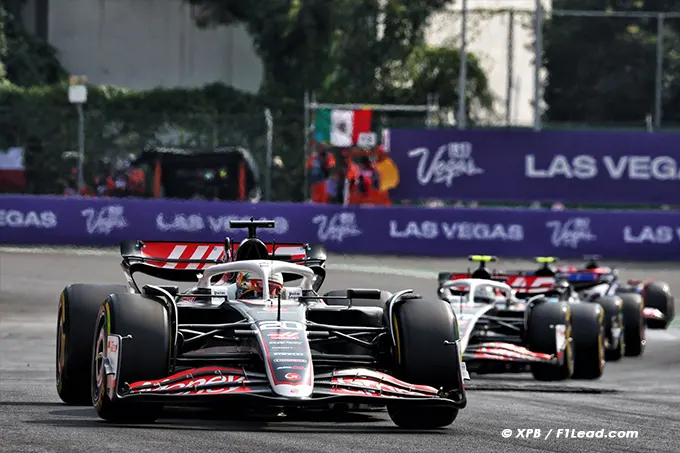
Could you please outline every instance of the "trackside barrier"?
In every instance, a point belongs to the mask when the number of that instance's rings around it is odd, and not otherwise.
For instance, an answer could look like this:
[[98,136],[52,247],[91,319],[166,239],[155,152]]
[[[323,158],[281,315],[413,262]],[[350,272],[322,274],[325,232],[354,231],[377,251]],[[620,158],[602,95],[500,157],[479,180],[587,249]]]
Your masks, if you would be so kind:
[[389,193],[392,200],[408,199],[413,200],[432,199],[462,201],[507,202],[530,203],[534,201],[587,204],[680,205],[680,192],[676,189],[680,178],[680,161],[677,157],[680,150],[680,134],[674,133],[627,131],[554,131],[508,130],[408,129],[390,129],[387,134],[390,150],[389,155],[399,172],[399,185]]
[[230,219],[276,219],[276,230],[261,230],[262,239],[286,242],[323,242],[329,251],[339,253],[409,255],[413,256],[450,257],[479,253],[518,258],[551,255],[567,258],[580,258],[585,254],[598,254],[608,258],[639,260],[680,260],[680,212],[636,211],[554,211],[541,210],[401,207],[355,207],[286,203],[234,203],[199,201],[75,198],[40,196],[0,196],[0,243],[7,245],[71,245],[112,246],[124,239],[139,239],[173,241],[222,241],[227,234],[239,240],[245,232],[228,228]]

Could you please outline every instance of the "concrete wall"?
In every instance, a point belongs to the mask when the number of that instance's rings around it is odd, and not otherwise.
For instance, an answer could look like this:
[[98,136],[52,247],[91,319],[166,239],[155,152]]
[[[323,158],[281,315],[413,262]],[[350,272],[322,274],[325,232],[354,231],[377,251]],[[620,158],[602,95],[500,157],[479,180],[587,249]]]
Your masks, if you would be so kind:
[[[499,118],[487,118],[489,123],[506,124],[506,113],[509,118],[509,123],[513,125],[529,125],[533,124],[534,72],[534,54],[531,48],[534,38],[533,33],[525,27],[532,24],[536,0],[468,0],[468,50],[481,57],[481,63],[489,78],[491,89],[496,98],[495,110]],[[461,0],[457,0],[450,12],[440,14],[434,17],[427,36],[428,44],[439,45],[452,42],[459,46],[461,25],[460,18]],[[512,59],[509,61],[509,36],[508,31],[510,15],[506,12],[491,14],[490,9],[515,9]],[[510,110],[506,111],[509,67],[512,67],[510,90]],[[552,1],[543,0],[543,6],[548,12],[551,8]]]
[[48,41],[59,50],[62,63],[70,73],[86,75],[91,83],[111,85],[132,89],[148,89],[160,86],[169,87],[195,87],[219,81],[253,93],[259,89],[262,79],[262,65],[253,48],[253,41],[243,27],[225,27],[203,30],[196,27],[192,18],[192,7],[179,0],[51,0],[49,4]]

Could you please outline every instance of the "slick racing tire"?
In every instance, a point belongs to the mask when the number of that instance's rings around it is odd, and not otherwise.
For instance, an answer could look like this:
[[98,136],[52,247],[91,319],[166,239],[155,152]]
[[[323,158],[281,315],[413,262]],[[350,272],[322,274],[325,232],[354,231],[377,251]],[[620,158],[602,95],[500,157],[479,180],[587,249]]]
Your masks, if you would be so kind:
[[[356,298],[352,299],[352,307],[373,307],[384,308],[386,301],[393,295],[388,292],[383,290],[381,293],[381,297],[379,300],[373,299],[362,299]],[[338,305],[347,306],[349,303],[349,299],[324,299],[327,305]],[[347,292],[346,290],[332,290],[324,294],[324,296],[346,296]]]
[[599,304],[587,303],[571,303],[572,323],[572,333],[574,344],[575,365],[572,379],[596,380],[600,378],[604,372],[605,364],[604,341],[604,310]]
[[653,282],[648,284],[644,287],[642,295],[644,300],[645,307],[658,309],[664,315],[665,319],[661,320],[651,319],[646,320],[647,328],[666,330],[674,318],[675,305],[674,298],[671,294],[669,284],[662,282]]
[[[461,400],[465,397],[461,364],[461,358],[456,341],[459,337],[456,318],[448,303],[438,300],[413,299],[397,302],[392,311],[392,326],[396,339],[396,347],[394,353],[394,377],[412,384],[426,385],[458,395],[454,399]],[[460,409],[447,406],[419,406],[411,404],[403,406],[396,404],[387,406],[388,413],[392,421],[401,428],[410,429],[433,429],[445,427],[453,423]]]
[[530,351],[548,354],[556,354],[558,347],[555,326],[564,326],[565,331],[566,343],[564,347],[563,360],[562,364],[558,366],[544,363],[534,363],[530,365],[531,373],[536,380],[543,381],[560,381],[570,378],[574,369],[574,361],[573,342],[571,337],[570,306],[565,302],[556,303],[541,303],[530,308],[528,316],[525,340]]
[[617,296],[602,296],[594,301],[604,309],[604,317],[603,321],[604,327],[606,344],[605,351],[605,361],[618,361],[623,357],[625,349],[625,327],[623,318],[622,301],[621,297]]
[[95,328],[98,310],[109,294],[127,292],[128,288],[124,285],[109,285],[73,284],[64,288],[59,299],[56,340],[56,380],[57,392],[61,400],[68,405],[91,406],[91,397],[89,389],[90,371],[92,352],[92,338]]
[[[115,396],[124,384],[144,380],[155,380],[167,377],[169,373],[170,361],[171,329],[167,310],[160,300],[152,297],[138,294],[113,294],[101,305],[97,317],[92,362],[90,387],[92,396],[92,403],[99,417],[112,423],[149,423],[155,421],[162,413],[162,405],[127,401]],[[105,368],[105,360],[112,360],[108,346],[108,335],[120,335],[122,339],[117,353],[119,373],[116,377],[116,388],[110,389]],[[114,393],[113,399],[109,393]]]
[[618,295],[622,301],[623,318],[624,328],[625,356],[630,357],[637,357],[643,354],[646,342],[646,328],[642,312],[644,306],[642,297],[638,294],[632,293],[623,293]]

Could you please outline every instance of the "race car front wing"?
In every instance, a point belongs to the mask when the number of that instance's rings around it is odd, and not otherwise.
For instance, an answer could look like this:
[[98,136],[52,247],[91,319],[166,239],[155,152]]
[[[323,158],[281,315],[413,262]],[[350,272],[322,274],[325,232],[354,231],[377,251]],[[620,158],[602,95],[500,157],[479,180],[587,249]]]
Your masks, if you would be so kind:
[[555,354],[549,354],[534,352],[522,346],[510,343],[496,342],[487,342],[468,346],[463,355],[464,362],[487,361],[500,361],[522,363],[549,363],[557,365],[561,363],[563,359],[563,352],[560,351]]
[[644,319],[662,320],[666,319],[663,313],[659,310],[654,308],[648,307],[644,307],[643,310],[642,315]]
[[391,403],[407,404],[412,403],[463,408],[467,405],[464,393],[461,398],[455,399],[439,390],[429,386],[409,384],[384,373],[367,369],[352,369],[336,371],[315,376],[312,396],[303,398],[277,396],[272,392],[265,373],[256,373],[237,368],[211,367],[183,370],[163,379],[125,384],[115,392],[115,398],[174,404],[203,404],[212,397],[249,397],[250,403],[280,406],[305,406],[324,405],[345,401],[362,404],[376,404],[380,400]]

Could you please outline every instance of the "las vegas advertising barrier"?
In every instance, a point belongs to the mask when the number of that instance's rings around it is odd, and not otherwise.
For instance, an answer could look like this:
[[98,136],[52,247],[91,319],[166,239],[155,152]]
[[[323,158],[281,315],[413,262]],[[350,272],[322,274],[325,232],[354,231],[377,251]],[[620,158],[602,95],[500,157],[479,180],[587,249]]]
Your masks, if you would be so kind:
[[230,230],[229,220],[251,218],[276,220],[276,229],[260,231],[262,239],[289,242],[323,242],[329,251],[342,253],[453,257],[475,253],[497,255],[501,257],[529,257],[549,255],[567,258],[580,258],[585,254],[598,254],[608,258],[644,260],[680,260],[680,212],[588,211],[554,211],[544,210],[394,207],[354,207],[285,203],[231,203],[192,201],[75,198],[24,196],[0,196],[0,244],[87,245],[114,246],[124,239],[179,241],[222,241],[227,235],[239,241],[245,234],[245,230]]
[[680,134],[672,133],[580,131],[478,130],[461,131],[453,129],[413,130],[394,129],[388,132],[390,155],[400,173],[400,184],[390,192],[391,199],[426,199],[530,202],[534,201],[615,204],[663,204],[680,205],[680,192],[677,188],[680,180]]

